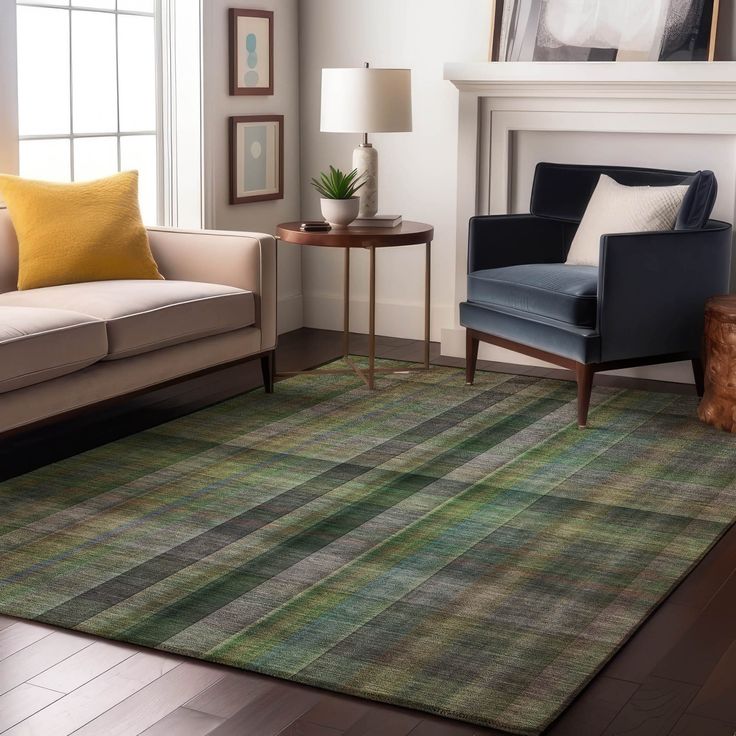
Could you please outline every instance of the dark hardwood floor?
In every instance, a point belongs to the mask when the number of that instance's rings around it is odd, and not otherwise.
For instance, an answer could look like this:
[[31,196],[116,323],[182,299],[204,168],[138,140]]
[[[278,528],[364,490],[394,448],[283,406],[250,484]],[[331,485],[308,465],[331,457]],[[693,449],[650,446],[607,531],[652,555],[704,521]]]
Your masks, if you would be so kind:
[[[491,735],[493,731],[259,676],[0,616],[0,733],[15,736],[102,736],[142,734],[149,736],[374,736],[434,736]],[[549,730],[548,736],[734,736],[736,732],[736,526],[722,540],[621,650]],[[203,407],[259,385],[261,368],[255,363],[244,368],[231,369],[154,392],[115,409],[107,409],[5,441],[0,449],[0,479],[15,475]],[[340,355],[340,334],[322,331],[302,330],[282,337],[277,357],[279,370],[298,370],[325,362]],[[409,360],[421,358],[421,342],[379,337],[378,346],[381,356]],[[602,376],[596,382],[651,390],[693,391],[692,387]],[[480,363],[480,368],[570,379],[562,371]],[[354,353],[365,353],[366,337],[354,336]],[[461,366],[464,362],[439,358],[436,345],[433,362]]]

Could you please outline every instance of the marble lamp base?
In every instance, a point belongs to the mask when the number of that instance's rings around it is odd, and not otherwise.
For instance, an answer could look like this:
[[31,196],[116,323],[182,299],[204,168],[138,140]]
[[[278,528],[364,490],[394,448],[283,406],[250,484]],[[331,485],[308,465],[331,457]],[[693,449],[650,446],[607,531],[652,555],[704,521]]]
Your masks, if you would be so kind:
[[359,175],[366,175],[366,184],[359,190],[360,206],[359,218],[372,218],[378,213],[378,151],[370,144],[363,144],[354,150],[353,157],[353,168],[358,170]]

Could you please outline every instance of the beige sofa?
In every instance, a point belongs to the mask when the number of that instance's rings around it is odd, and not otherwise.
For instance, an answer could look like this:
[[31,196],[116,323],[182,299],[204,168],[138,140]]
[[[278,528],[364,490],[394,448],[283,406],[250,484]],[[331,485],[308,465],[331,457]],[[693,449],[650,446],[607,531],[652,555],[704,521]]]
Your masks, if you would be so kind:
[[273,353],[276,345],[276,245],[271,235],[149,228],[150,245],[164,281],[103,281],[17,291],[18,243],[7,211],[0,208],[0,434],[88,406],[138,392],[197,373],[235,362],[261,358],[266,390],[272,390]]

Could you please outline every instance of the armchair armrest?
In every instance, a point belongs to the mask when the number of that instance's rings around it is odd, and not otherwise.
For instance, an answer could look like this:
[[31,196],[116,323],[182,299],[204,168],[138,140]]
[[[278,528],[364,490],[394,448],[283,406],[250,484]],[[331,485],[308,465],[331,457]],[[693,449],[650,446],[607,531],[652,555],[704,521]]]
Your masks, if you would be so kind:
[[601,238],[601,250],[598,295],[598,329],[601,335],[602,362],[640,357],[686,353],[696,358],[701,350],[705,302],[709,297],[728,292],[732,249],[731,224],[710,220],[705,229],[693,231],[674,231],[605,235]]
[[276,243],[272,236],[259,233],[245,233],[226,231],[195,231],[161,228],[148,228],[150,246],[161,273],[166,279],[221,284],[252,291],[256,299],[256,320],[261,332],[261,348],[264,352],[276,348],[276,302],[277,298],[276,275]]
[[571,224],[556,220],[538,217],[528,214],[518,215],[478,216],[470,219],[469,234],[468,272],[517,265],[536,263],[561,263],[565,261],[568,247],[568,234],[572,228]]

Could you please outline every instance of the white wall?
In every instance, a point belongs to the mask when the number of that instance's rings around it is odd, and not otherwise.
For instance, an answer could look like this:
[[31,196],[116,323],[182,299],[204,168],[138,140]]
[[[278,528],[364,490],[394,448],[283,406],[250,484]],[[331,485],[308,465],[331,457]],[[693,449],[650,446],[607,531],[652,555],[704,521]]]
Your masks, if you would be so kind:
[[[413,69],[414,133],[376,135],[373,141],[380,153],[379,210],[384,213],[401,213],[406,218],[432,223],[436,229],[432,275],[433,339],[439,339],[441,327],[451,326],[455,310],[452,277],[454,271],[457,162],[457,90],[442,79],[444,62],[487,59],[490,16],[490,0],[463,0],[453,3],[434,0],[302,0],[301,13],[302,216],[319,217],[318,198],[306,182],[330,164],[349,168],[358,136],[319,133],[320,79],[322,67],[357,66],[368,60],[373,66],[408,67]],[[380,334],[416,338],[423,336],[423,246],[378,253],[377,329]],[[342,325],[342,254],[305,248],[303,263],[305,325],[339,330]],[[353,330],[367,331],[367,254],[357,253],[353,260]]]
[[18,147],[17,138],[18,134],[17,105],[16,46],[15,0],[0,0],[0,172],[7,173],[18,173]]
[[[214,229],[259,231],[274,234],[278,222],[298,219],[300,215],[299,86],[299,0],[203,0],[203,87],[204,97],[205,227]],[[283,114],[285,118],[285,146],[284,199],[251,204],[229,205],[229,169],[228,116],[248,114]],[[274,96],[229,96],[228,31],[228,11],[230,7],[273,10],[275,27]],[[279,332],[285,332],[302,327],[301,256],[298,248],[279,245]]]

